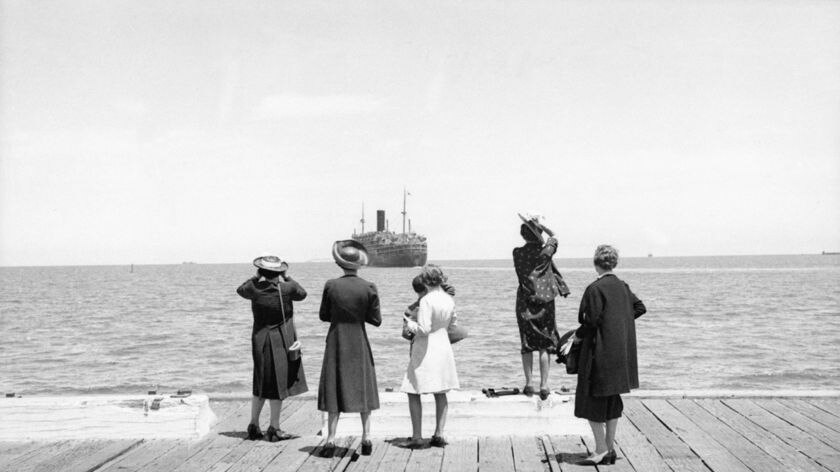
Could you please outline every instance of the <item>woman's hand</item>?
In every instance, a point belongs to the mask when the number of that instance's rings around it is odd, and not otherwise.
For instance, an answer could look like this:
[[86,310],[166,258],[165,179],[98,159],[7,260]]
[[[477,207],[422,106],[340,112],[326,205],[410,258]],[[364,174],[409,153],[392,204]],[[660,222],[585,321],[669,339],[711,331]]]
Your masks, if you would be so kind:
[[575,334],[572,339],[572,343],[574,344],[578,344],[578,343],[582,342],[582,338],[579,337]]

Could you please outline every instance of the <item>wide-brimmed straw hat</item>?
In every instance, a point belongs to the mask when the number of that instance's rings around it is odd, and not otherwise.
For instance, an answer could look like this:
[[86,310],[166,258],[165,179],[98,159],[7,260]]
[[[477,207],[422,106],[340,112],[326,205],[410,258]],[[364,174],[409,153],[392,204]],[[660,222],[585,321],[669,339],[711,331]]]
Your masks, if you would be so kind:
[[347,269],[356,270],[362,266],[367,265],[369,260],[368,253],[364,245],[357,241],[352,240],[344,240],[336,241],[332,247],[332,255],[336,263],[341,267]]
[[254,259],[253,264],[256,267],[275,272],[285,272],[288,268],[288,264],[279,257],[275,255],[264,255]]

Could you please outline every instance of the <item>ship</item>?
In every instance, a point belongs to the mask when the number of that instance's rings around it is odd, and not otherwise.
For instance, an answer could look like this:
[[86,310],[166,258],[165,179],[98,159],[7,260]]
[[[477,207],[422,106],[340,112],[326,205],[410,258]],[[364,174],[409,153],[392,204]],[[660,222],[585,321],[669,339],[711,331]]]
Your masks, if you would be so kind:
[[368,265],[375,267],[412,267],[425,265],[427,260],[427,241],[426,237],[412,231],[410,218],[408,222],[408,231],[406,231],[406,198],[408,194],[404,189],[402,219],[402,233],[397,233],[389,230],[384,210],[377,210],[376,231],[365,232],[364,203],[362,206],[361,233],[354,232],[352,238],[364,245],[368,252],[369,260]]

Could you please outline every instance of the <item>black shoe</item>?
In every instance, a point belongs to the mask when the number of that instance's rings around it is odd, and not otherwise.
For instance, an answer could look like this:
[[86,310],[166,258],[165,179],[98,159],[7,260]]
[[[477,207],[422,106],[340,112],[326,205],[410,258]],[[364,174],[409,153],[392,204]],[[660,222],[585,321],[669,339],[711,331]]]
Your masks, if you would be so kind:
[[372,444],[370,440],[366,440],[361,442],[361,455],[367,456],[371,455],[372,451]]
[[605,452],[601,454],[597,454],[593,453],[588,457],[580,461],[576,462],[577,465],[592,465],[605,464],[604,460],[608,460],[609,455],[609,451],[605,451]]
[[431,446],[435,447],[439,447],[443,448],[444,447],[448,444],[444,438],[440,436],[432,436],[430,443]]
[[612,450],[597,464],[602,465],[614,465],[617,459],[617,453],[614,451],[616,450]]
[[275,429],[273,426],[269,426],[266,432],[267,440],[270,442],[274,442],[288,440],[296,437],[279,429]]
[[336,447],[334,442],[326,442],[320,451],[320,456],[324,458],[331,458],[334,456]]
[[534,392],[533,386],[527,385],[524,387],[523,388],[522,393],[527,396],[529,397],[533,396]]
[[258,440],[263,438],[264,436],[260,429],[258,425],[253,424],[249,424],[247,428],[248,440]]
[[540,389],[539,394],[540,399],[544,401],[545,400],[549,397],[550,393],[551,392],[547,389]]

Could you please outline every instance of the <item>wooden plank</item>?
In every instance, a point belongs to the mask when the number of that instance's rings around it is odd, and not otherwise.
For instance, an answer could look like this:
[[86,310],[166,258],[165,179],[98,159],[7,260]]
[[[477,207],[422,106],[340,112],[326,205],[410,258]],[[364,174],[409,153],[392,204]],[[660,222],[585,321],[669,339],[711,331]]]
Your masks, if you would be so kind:
[[[283,422],[281,422],[281,428],[289,433],[302,436],[307,435],[315,435],[321,428],[321,412],[317,409],[317,405],[315,401],[303,401],[297,400],[300,404],[298,408],[291,412],[290,416]],[[353,413],[344,413],[350,415],[359,416]]]
[[626,420],[619,420],[616,432],[616,438],[618,459],[616,463],[624,459],[630,462],[635,470],[641,472],[669,472],[672,470],[664,460],[657,450],[637,428],[633,423]]
[[173,440],[147,440],[126,453],[121,455],[99,468],[96,472],[134,472],[176,447],[179,441]]
[[325,472],[337,470],[338,464],[343,462],[345,455],[352,455],[355,451],[350,449],[356,438],[350,436],[348,437],[340,437],[336,438],[336,447],[335,452],[332,458],[323,458],[316,455],[320,448],[307,458],[305,462],[299,467],[298,472]]
[[492,471],[508,472],[514,470],[513,456],[511,443],[509,437],[505,436],[503,437],[481,437],[479,440],[478,452],[479,462],[479,470],[483,472]]
[[625,403],[624,415],[650,442],[657,450],[667,465],[674,470],[704,472],[709,470],[703,463],[701,459],[694,454],[689,447],[662,423],[648,410],[644,406],[640,400]]
[[542,447],[547,459],[547,463],[551,471],[556,472],[560,472],[561,468],[559,464],[557,455],[554,450],[550,437],[547,435],[542,435],[538,437],[540,444]]
[[510,438],[513,451],[514,466],[516,472],[547,472],[551,470],[548,461],[542,442],[539,438],[531,436],[511,436]]
[[[670,400],[670,404],[717,442],[737,458],[741,459],[748,468],[755,471],[768,472],[782,472],[787,471],[788,467],[776,460],[719,419],[689,399]],[[706,461],[714,470],[713,463]]]
[[381,472],[387,472],[400,471],[404,470],[411,454],[411,449],[400,447],[394,444],[391,444],[376,467],[369,470]]
[[391,445],[388,441],[372,440],[372,452],[370,456],[359,456],[347,466],[347,472],[368,472],[376,469],[384,456],[389,447],[396,447]]
[[717,399],[696,399],[695,403],[719,419],[769,455],[793,471],[803,471],[826,472],[827,470],[778,437],[773,433],[763,428],[737,412]]
[[576,436],[563,436],[551,435],[543,438],[544,444],[551,447],[551,453],[555,458],[559,470],[566,472],[585,471],[589,471],[593,470],[591,466],[576,464],[580,461],[586,458],[589,454],[587,449],[581,438]]
[[756,401],[757,404],[775,415],[799,428],[837,450],[840,450],[840,433],[775,400],[768,400],[762,399]]
[[173,472],[203,472],[210,468],[237,446],[243,443],[242,439],[224,436],[216,436],[179,465],[173,469]]
[[713,471],[750,472],[749,468],[727,449],[678,410],[665,399],[650,399],[642,401],[644,405],[673,432],[679,436]]
[[772,414],[749,399],[724,399],[724,403],[759,426],[779,437],[779,438],[829,470],[840,470],[840,453],[807,433]]
[[837,417],[840,417],[840,398],[822,398],[818,399],[811,399],[810,402],[811,403],[829,413]]
[[360,453],[359,449],[361,445],[361,437],[350,437],[347,446],[348,450],[346,454],[334,465],[333,470],[340,471],[345,471],[350,464],[352,462],[356,460],[360,457]]
[[[317,454],[320,450],[321,437],[303,436],[301,437],[282,442],[284,447],[283,451],[272,459],[266,466],[263,472],[290,472],[297,471],[304,462],[313,454]],[[328,459],[318,458],[325,461]]]
[[478,441],[473,438],[460,438],[458,439],[450,439],[448,444],[445,449],[441,469],[442,472],[458,472],[462,471],[469,472],[475,472],[478,467]]
[[406,465],[405,471],[410,472],[439,471],[442,466],[442,462],[444,454],[444,448],[432,447],[428,449],[423,449],[413,450]]
[[234,464],[244,457],[256,442],[252,441],[243,440],[228,450],[227,454],[223,455],[219,460],[208,467],[204,468],[203,471],[210,472],[225,472]]
[[48,470],[52,471],[57,470],[72,472],[76,471],[85,472],[95,470],[102,465],[127,452],[140,444],[140,440],[123,440],[109,441],[101,440],[87,447],[80,445],[72,449],[57,460],[44,465],[44,470]]
[[66,440],[46,443],[41,447],[37,448],[17,457],[6,465],[7,470],[11,470],[17,472],[32,472],[40,463],[48,460],[54,456],[72,448],[79,442]]
[[210,441],[206,439],[198,442],[182,440],[176,441],[175,446],[163,454],[137,469],[138,472],[170,471],[174,469],[199,450]]
[[[610,472],[635,472],[635,470],[630,463],[626,460],[622,460],[622,458],[618,458],[615,464],[609,466]],[[595,445],[594,439],[590,439],[583,437],[582,439],[586,448],[590,454],[594,452],[596,448],[596,443]],[[617,449],[616,454],[620,453]]]
[[266,467],[271,461],[285,450],[285,445],[280,446],[276,443],[270,443],[266,441],[253,441],[251,447],[244,455],[231,465],[227,472],[248,472],[259,471]]
[[7,470],[6,465],[18,458],[27,454],[44,446],[44,442],[27,441],[29,442],[6,442],[0,443],[3,446],[0,449],[0,470]]
[[835,431],[840,432],[840,417],[837,417],[829,413],[808,401],[803,399],[779,399],[778,401],[782,404],[830,428]]

